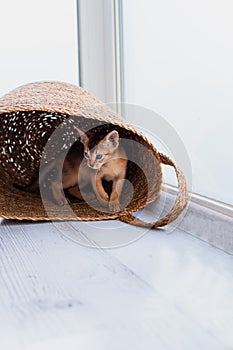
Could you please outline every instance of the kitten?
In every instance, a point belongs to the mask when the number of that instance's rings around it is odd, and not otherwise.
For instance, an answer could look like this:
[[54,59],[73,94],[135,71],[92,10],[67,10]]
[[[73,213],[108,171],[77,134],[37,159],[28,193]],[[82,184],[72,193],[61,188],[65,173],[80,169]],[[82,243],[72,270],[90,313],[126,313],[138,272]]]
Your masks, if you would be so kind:
[[[68,193],[77,198],[82,199],[83,192],[85,199],[89,200],[93,199],[93,193],[86,193],[82,190],[90,183],[98,200],[102,205],[107,205],[112,213],[120,210],[119,198],[122,191],[123,181],[125,177],[127,164],[127,159],[125,151],[119,144],[119,133],[115,130],[110,132],[93,146],[93,142],[95,138],[95,133],[91,132],[89,137],[79,129],[75,127],[79,133],[81,142],[75,142],[67,153],[63,164],[64,157],[57,158],[44,166],[40,173],[40,177],[31,185],[25,187],[14,184],[18,188],[30,192],[35,192],[38,188],[40,183],[44,182],[50,171],[56,168],[56,177],[51,180],[51,188],[54,199],[57,204],[62,205],[69,203],[63,194],[62,189],[67,189]],[[112,180],[112,190],[109,196],[102,184],[103,180],[108,182]]]
[[[110,211],[115,212],[120,210],[119,198],[122,192],[123,182],[125,178],[127,165],[127,157],[123,148],[119,144],[119,135],[117,131],[113,130],[102,139],[93,147],[93,134],[89,137],[84,133],[81,134],[80,139],[84,146],[84,156],[87,161],[87,166],[91,169],[90,178],[93,189],[100,203],[109,206]],[[110,197],[103,186],[103,180],[108,181],[106,182],[112,181],[112,189]]]

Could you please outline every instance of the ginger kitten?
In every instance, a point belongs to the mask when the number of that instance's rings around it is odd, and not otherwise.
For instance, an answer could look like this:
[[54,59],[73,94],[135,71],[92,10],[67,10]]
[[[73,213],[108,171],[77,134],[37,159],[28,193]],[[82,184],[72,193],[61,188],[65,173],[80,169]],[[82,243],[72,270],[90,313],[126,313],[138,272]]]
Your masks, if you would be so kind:
[[[90,169],[90,178],[93,189],[100,203],[109,206],[110,211],[115,212],[120,210],[119,198],[121,194],[126,173],[127,163],[127,157],[124,149],[119,144],[119,136],[118,131],[114,130],[110,132],[93,147],[91,147],[93,143],[93,134],[90,138],[84,133],[81,134],[80,139],[84,146],[84,156],[87,161],[87,165]],[[108,181],[106,182],[112,181],[112,189],[110,197],[103,187],[103,180]]]

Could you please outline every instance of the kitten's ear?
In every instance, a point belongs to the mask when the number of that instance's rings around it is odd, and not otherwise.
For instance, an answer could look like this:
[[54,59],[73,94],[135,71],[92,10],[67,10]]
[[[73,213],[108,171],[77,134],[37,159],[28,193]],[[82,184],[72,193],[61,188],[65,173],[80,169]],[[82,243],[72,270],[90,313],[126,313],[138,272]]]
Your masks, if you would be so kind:
[[113,130],[113,131],[106,135],[103,141],[104,144],[108,147],[112,147],[117,148],[119,145],[119,135],[117,131],[115,130]]
[[88,139],[87,135],[85,134],[86,133],[77,127],[75,125],[74,127],[78,132],[80,140],[84,145],[87,143]]

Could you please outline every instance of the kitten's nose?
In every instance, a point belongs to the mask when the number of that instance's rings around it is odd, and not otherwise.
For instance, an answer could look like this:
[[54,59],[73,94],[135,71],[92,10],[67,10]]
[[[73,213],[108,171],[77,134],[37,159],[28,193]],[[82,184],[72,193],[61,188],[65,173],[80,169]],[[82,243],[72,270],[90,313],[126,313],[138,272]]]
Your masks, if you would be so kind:
[[94,168],[94,162],[89,162],[88,165],[90,168]]
[[91,169],[95,170],[99,170],[100,168],[100,167],[95,165],[95,163],[89,163],[88,165]]

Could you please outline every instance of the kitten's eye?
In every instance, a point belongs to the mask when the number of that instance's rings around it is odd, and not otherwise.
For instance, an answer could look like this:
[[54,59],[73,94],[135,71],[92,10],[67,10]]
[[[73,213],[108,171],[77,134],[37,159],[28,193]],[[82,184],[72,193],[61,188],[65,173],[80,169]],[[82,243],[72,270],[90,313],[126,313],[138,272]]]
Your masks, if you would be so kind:
[[84,152],[84,156],[87,158],[89,158],[89,154],[86,152]]
[[102,154],[97,154],[96,157],[96,159],[100,160],[102,158]]

